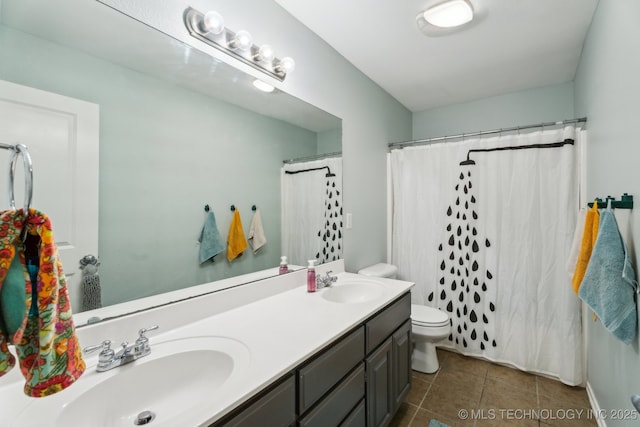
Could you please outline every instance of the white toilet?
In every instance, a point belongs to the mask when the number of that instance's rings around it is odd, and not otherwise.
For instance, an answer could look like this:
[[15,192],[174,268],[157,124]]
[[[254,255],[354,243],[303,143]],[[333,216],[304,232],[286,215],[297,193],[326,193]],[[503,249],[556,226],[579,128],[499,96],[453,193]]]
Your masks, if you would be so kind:
[[[439,368],[435,343],[447,337],[450,333],[451,327],[449,317],[446,313],[438,309],[421,305],[411,304],[412,333],[415,344],[412,359],[412,369],[425,373],[435,373]],[[374,277],[379,277],[395,279],[397,272],[397,267],[393,265],[383,263],[379,263],[360,270],[358,274]]]

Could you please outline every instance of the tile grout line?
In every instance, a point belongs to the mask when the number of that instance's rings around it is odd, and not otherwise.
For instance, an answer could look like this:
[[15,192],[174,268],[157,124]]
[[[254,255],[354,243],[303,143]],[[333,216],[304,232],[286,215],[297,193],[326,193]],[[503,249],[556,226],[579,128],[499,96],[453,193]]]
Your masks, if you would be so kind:
[[417,406],[418,408],[409,422],[409,425],[406,427],[410,427],[417,415],[419,411],[422,407],[422,403],[423,403],[437,378],[440,372],[441,372],[442,366],[440,365],[438,370],[437,370],[430,383],[422,398]]

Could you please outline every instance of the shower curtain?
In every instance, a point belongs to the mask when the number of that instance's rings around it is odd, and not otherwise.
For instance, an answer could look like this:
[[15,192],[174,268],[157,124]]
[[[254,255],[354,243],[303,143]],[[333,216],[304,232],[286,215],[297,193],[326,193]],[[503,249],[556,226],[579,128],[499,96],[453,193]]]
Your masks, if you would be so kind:
[[[580,204],[580,163],[586,132],[572,127],[444,143],[393,150],[390,155],[393,205],[392,236],[392,262],[398,266],[400,278],[416,282],[411,302],[439,308],[451,318],[451,335],[441,342],[443,347],[517,367],[523,370],[554,376],[566,384],[575,385],[583,383],[583,364],[580,302],[573,292],[566,267]],[[461,165],[470,150],[555,143],[568,138],[574,139],[576,143],[556,148],[543,148],[469,153],[473,165]]]
[[[342,158],[328,158],[301,163],[285,164],[281,169],[282,219],[282,254],[288,256],[289,265],[307,266],[307,260],[316,259],[318,264],[342,258]],[[309,169],[319,169],[287,175],[286,171],[295,172]],[[335,176],[327,176],[328,170]]]

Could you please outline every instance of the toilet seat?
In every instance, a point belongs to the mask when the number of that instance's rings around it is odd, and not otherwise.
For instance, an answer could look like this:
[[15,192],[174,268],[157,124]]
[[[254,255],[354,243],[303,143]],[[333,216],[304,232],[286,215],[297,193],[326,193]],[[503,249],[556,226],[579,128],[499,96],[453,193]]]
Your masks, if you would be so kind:
[[412,304],[411,307],[411,316],[412,324],[419,326],[430,327],[437,327],[449,325],[449,316],[445,313],[435,308],[427,306]]

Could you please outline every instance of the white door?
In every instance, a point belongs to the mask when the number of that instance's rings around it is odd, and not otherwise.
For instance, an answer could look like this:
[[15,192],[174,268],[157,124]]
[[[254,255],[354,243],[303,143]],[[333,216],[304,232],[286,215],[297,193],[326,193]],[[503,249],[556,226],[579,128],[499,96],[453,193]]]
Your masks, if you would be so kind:
[[[80,281],[79,259],[88,254],[98,255],[98,201],[99,157],[99,107],[95,104],[0,80],[0,142],[8,144],[22,143],[27,147],[33,161],[33,199],[31,206],[47,214],[52,222],[54,235],[68,283],[73,312],[80,312],[82,300]],[[8,208],[8,194],[9,150],[0,150],[0,209]],[[16,207],[24,206],[24,176],[21,156],[16,164],[15,191]]]

